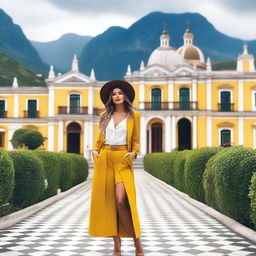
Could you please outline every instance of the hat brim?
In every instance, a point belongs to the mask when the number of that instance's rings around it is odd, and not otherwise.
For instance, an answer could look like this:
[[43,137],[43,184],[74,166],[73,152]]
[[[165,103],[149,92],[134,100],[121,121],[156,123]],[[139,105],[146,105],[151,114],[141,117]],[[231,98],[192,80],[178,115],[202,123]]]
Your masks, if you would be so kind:
[[129,83],[125,81],[121,80],[111,80],[103,85],[100,91],[100,96],[102,103],[103,101],[104,106],[108,100],[111,89],[116,88],[120,88],[125,91],[126,94],[129,99],[130,102],[134,102],[133,101],[135,97],[135,92],[133,86]]

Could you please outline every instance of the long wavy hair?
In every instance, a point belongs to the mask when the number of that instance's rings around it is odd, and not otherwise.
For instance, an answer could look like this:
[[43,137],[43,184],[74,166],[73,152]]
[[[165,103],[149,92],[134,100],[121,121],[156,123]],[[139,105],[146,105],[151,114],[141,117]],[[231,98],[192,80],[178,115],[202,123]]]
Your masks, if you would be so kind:
[[107,126],[112,116],[116,109],[115,110],[115,105],[112,99],[112,94],[114,89],[119,88],[122,92],[124,96],[124,109],[128,116],[126,117],[131,118],[129,117],[133,116],[133,105],[130,101],[127,95],[123,89],[119,87],[115,87],[110,90],[110,91],[108,99],[105,105],[105,110],[101,116],[99,123],[99,133],[104,133]]

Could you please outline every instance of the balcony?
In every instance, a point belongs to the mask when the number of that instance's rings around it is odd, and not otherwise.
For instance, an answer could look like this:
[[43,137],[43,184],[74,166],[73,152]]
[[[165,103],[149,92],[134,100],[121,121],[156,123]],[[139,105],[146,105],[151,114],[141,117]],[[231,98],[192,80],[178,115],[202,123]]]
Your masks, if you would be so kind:
[[75,114],[75,115],[79,114],[81,115],[88,114],[88,107],[79,107],[75,106],[75,107],[62,106],[58,106],[58,114]]
[[40,111],[24,111],[24,117],[27,118],[39,118],[40,117],[39,112]]
[[102,108],[93,108],[93,115],[98,115],[98,116],[105,110]]
[[198,105],[197,102],[193,102],[189,101],[191,102],[142,102],[140,103],[144,103],[144,109],[147,110],[196,110],[198,109]]
[[234,103],[218,103],[218,111],[225,112],[233,112],[234,110]]
[[6,118],[7,116],[7,111],[3,110],[0,110],[0,118]]

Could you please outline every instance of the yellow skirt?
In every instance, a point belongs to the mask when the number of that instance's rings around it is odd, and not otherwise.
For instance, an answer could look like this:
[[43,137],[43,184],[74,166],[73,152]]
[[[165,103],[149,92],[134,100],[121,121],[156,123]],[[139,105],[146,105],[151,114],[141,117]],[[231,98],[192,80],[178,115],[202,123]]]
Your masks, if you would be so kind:
[[132,237],[132,234],[127,233],[120,221],[117,210],[115,191],[115,185],[119,182],[123,182],[127,195],[130,208],[134,230],[136,238],[140,237],[140,225],[136,202],[136,191],[134,178],[133,160],[131,154],[126,157],[124,155],[128,152],[127,149],[118,150],[114,150],[103,148],[100,152],[99,157],[94,157],[94,173],[92,181],[91,201],[90,210],[88,234],[93,236],[104,237],[118,236],[123,237]]

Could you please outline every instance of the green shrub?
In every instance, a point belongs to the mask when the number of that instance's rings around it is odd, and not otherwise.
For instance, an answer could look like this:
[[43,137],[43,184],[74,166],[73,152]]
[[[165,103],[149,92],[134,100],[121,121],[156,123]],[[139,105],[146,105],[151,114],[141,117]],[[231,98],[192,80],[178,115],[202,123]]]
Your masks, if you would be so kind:
[[41,150],[36,150],[35,149],[34,154],[39,157],[42,162],[43,168],[47,182],[48,185],[46,190],[41,200],[48,198],[57,194],[57,189],[59,188],[60,174],[61,171],[59,158],[57,156],[58,153]]
[[182,150],[184,151],[179,151],[177,155],[174,160],[173,164],[174,174],[174,187],[175,187],[180,190],[180,191],[185,192],[185,179],[184,175],[186,158],[191,151],[187,150]]
[[43,145],[45,139],[40,132],[33,130],[21,128],[15,131],[11,140],[11,142],[14,148],[25,147],[26,147],[29,149],[35,149]]
[[0,149],[0,205],[7,203],[12,196],[14,188],[15,180],[14,178],[15,172],[12,160],[6,151],[2,149]]
[[249,188],[249,196],[251,200],[251,211],[250,213],[251,219],[255,226],[256,228],[256,173],[253,174],[255,175],[253,175],[251,180],[251,184]]
[[73,185],[74,186],[81,183],[81,182],[85,181],[88,175],[88,163],[86,159],[81,155],[73,153],[68,153],[68,154],[71,160],[72,158],[74,168]]
[[213,147],[211,148],[201,148],[192,150],[188,156],[187,156],[185,164],[185,190],[188,194],[190,196],[193,198],[202,202],[205,202],[205,196],[203,184],[203,176],[208,160],[213,156],[219,151],[222,149],[219,147]]
[[11,157],[13,161],[15,172],[15,185],[12,198],[10,202],[13,204],[23,208],[38,202],[43,193],[45,188],[44,181],[44,174],[42,166],[40,159],[29,150],[20,149],[18,150],[13,150],[8,152]]
[[173,152],[155,153],[149,154],[144,156],[143,160],[144,164],[144,169],[151,174],[157,178],[169,184],[173,184],[174,180],[174,175],[172,165],[173,167],[173,162],[177,153],[177,151]]
[[58,153],[58,157],[60,161],[60,169],[61,169],[59,186],[62,192],[67,190],[71,188],[72,187],[75,173],[74,170],[74,161],[69,157],[67,153]]
[[214,164],[215,168],[214,177],[214,181],[216,197],[217,204],[220,211],[227,215],[248,226],[252,225],[250,218],[250,209],[249,188],[250,182],[253,174],[256,170],[256,152],[252,149],[237,146],[227,149],[223,150],[218,153],[218,158],[215,158],[214,161],[219,161]]

